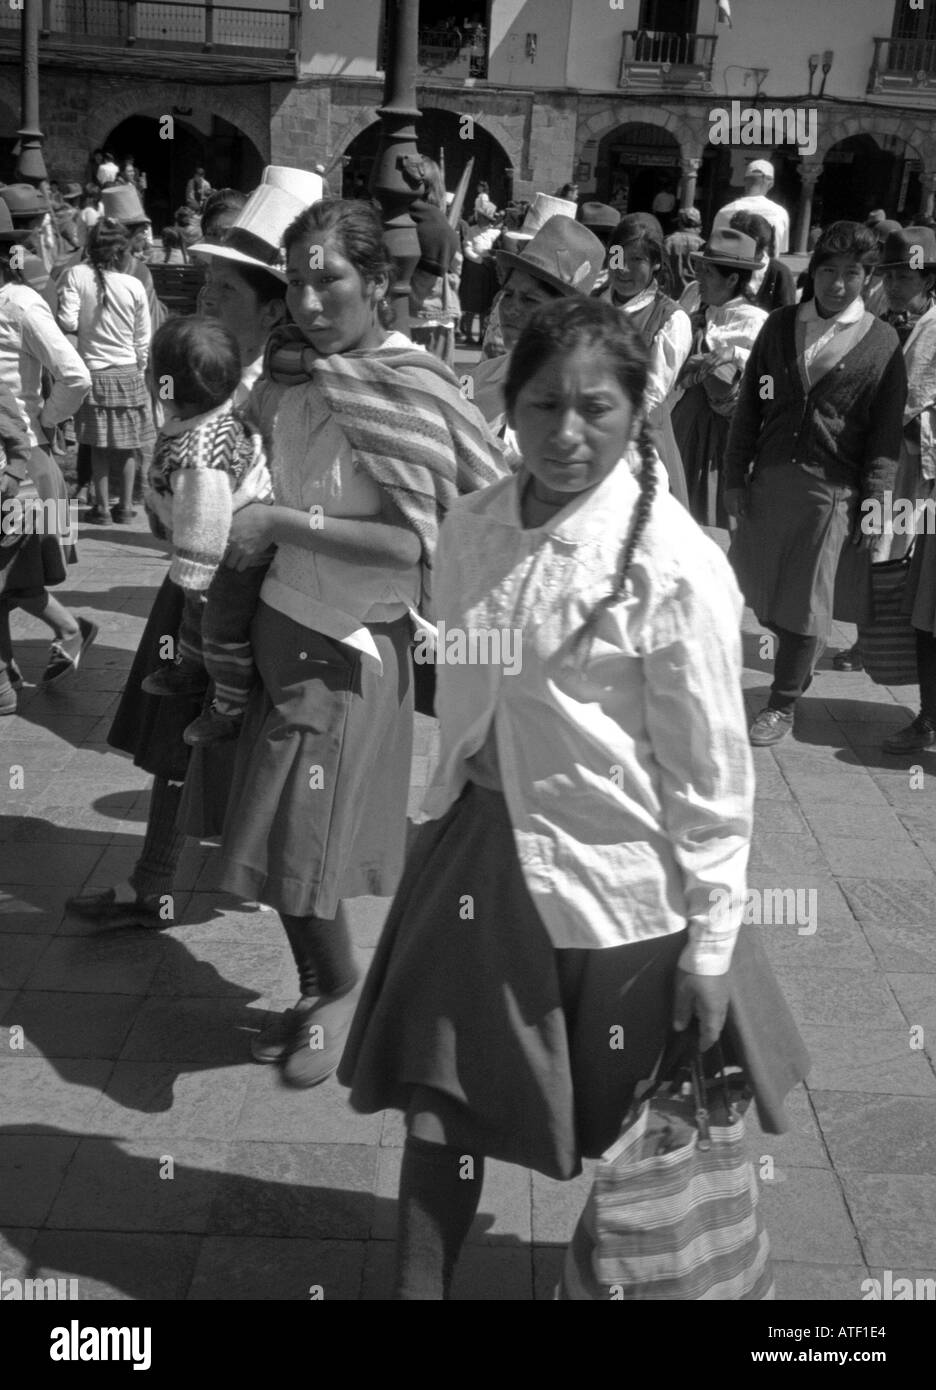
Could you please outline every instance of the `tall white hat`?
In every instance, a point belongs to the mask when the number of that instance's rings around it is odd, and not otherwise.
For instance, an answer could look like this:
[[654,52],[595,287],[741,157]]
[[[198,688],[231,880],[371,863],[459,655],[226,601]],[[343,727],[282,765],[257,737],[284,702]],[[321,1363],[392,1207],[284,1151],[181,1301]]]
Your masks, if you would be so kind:
[[279,166],[266,166],[260,185],[254,191],[230,228],[221,244],[197,243],[189,251],[263,269],[285,283],[285,258],[280,244],[287,227],[307,208],[324,197],[324,183],[320,175],[302,170]]
[[576,219],[578,208],[576,202],[536,192],[519,231],[504,232],[502,239],[504,246],[511,250],[511,243],[528,243],[540,231],[547,221],[558,215]]

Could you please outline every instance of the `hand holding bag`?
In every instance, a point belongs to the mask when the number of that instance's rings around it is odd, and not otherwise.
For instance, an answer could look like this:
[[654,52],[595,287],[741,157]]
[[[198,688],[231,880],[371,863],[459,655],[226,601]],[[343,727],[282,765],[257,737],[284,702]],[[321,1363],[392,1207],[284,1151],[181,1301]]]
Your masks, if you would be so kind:
[[698,1300],[769,1300],[775,1298],[768,1239],[759,1210],[757,1180],[745,1152],[743,1110],[750,1101],[750,1091],[740,1072],[725,1073],[720,1047],[714,1049],[720,1075],[706,1081],[696,1037],[689,1039],[689,1083],[682,1084],[681,1057],[686,1051],[685,1035],[677,1035],[680,1041],[671,1047],[626,1118],[621,1137],[601,1158],[591,1192],[568,1249],[556,1298],[561,1301]]

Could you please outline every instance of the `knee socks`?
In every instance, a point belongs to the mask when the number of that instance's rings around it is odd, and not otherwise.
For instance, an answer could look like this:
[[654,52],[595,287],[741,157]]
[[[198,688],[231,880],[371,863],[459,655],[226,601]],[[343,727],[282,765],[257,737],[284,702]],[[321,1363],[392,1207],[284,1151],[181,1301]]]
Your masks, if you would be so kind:
[[152,785],[143,849],[129,880],[139,897],[148,897],[171,892],[179,858],[185,846],[187,837],[176,829],[176,822],[183,786],[157,777]]
[[357,982],[359,973],[354,957],[353,942],[341,908],[334,920],[323,920],[313,916],[295,917],[280,913],[299,973],[300,991],[303,996],[322,994],[335,996],[349,992]]
[[398,1203],[398,1233],[395,1299],[402,1301],[448,1300],[456,1262],[477,1211],[484,1179],[484,1157],[461,1152],[456,1148],[408,1137],[404,1149]]

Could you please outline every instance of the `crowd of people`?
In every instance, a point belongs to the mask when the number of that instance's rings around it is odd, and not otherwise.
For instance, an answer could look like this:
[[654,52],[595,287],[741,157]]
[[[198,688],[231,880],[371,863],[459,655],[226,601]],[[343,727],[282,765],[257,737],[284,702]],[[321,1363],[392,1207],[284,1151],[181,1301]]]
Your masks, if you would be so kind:
[[[336,1073],[358,1111],[403,1110],[407,1129],[399,1196],[396,1297],[446,1298],[491,1157],[568,1179],[605,1150],[671,1032],[696,1027],[704,1052],[721,1037],[727,1062],[745,1069],[766,1132],[785,1129],[784,1095],[805,1075],[809,1060],[755,932],[741,921],[755,796],[751,750],[788,736],[829,634],[840,567],[864,604],[873,559],[896,554],[895,536],[863,533],[862,503],[934,492],[936,233],[839,221],[821,231],[799,291],[782,259],[782,220],[766,205],[764,160],[751,167],[751,191],[703,233],[695,208],[676,209],[668,236],[655,215],[579,199],[572,184],[503,215],[479,185],[469,225],[453,220],[438,165],[425,158],[415,176],[420,259],[412,278],[408,334],[388,320],[392,265],[375,203],[330,196],[319,174],[271,167],[248,198],[225,189],[201,204],[201,238],[189,250],[206,268],[196,313],[168,318],[153,305],[139,231],[139,189],[127,182],[103,188],[104,209],[47,297],[28,283],[20,245],[41,261],[43,227],[0,188],[0,494],[11,499],[25,479],[61,491],[53,434],[68,418],[89,458],[97,521],[106,524],[111,470],[120,475],[119,519],[129,519],[137,459],[145,459],[146,514],[170,557],[108,737],[153,778],[142,850],[128,880],[71,897],[68,910],[99,923],[161,927],[186,837],[219,838],[218,887],[276,910],[296,964],[298,1000],[253,1037],[250,1054],[302,1089]],[[15,713],[17,676],[7,617],[19,605],[56,633],[47,681],[72,675],[98,630],[47,594],[64,575],[64,540],[21,535],[0,547],[0,713]],[[915,545],[908,596],[917,642],[922,710],[889,751],[936,747],[936,538]],[[406,853],[406,815],[415,707],[438,717],[441,750],[418,838]],[[741,691],[743,598],[777,644],[769,700],[748,728]],[[415,652],[444,633],[516,635],[523,664],[445,657],[428,683]],[[361,979],[346,904],[364,894],[394,898],[369,974]],[[482,358],[462,383],[452,370],[456,327],[478,316],[486,333]],[[728,557],[703,528],[731,531]]]

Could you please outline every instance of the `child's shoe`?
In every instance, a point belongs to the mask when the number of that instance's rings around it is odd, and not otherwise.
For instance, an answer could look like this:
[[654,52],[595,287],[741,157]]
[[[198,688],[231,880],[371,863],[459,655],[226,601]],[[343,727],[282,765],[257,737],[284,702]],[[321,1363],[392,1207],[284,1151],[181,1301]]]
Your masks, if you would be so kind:
[[185,743],[192,746],[206,745],[238,737],[243,723],[243,712],[234,715],[222,713],[214,703],[190,724],[186,728],[183,733]]
[[171,698],[179,698],[203,695],[207,688],[208,682],[206,674],[197,668],[176,662],[162,666],[144,678],[141,683],[141,689],[147,694]]

